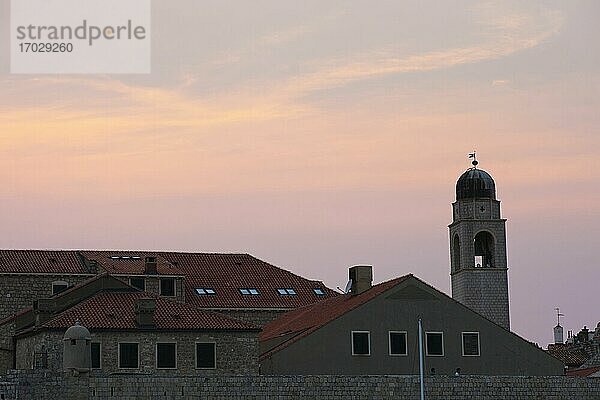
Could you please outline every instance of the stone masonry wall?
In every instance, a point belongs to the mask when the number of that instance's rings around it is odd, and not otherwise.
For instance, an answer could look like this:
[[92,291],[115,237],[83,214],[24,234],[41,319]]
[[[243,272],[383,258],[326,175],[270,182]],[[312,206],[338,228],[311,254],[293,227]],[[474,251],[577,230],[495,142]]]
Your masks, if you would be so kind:
[[272,321],[282,314],[290,310],[216,310],[216,312],[226,315],[232,318],[236,319],[253,324],[259,327],[264,327],[268,323]]
[[[330,399],[419,399],[419,380],[417,376],[238,376],[152,377],[140,375],[88,376],[75,377],[67,375],[36,372],[13,371],[10,375],[0,377],[0,397],[8,400],[28,398],[45,399],[107,400],[120,399],[265,399],[325,398]],[[540,377],[495,377],[467,376],[455,377],[438,376],[425,378],[425,395],[428,400],[530,400],[597,400],[600,392],[600,378]]]
[[[101,369],[103,373],[136,373],[171,376],[177,375],[258,374],[258,337],[256,332],[165,332],[153,331],[131,332],[92,332],[92,342],[101,342]],[[63,337],[64,332],[53,332],[43,331],[38,334],[18,339],[17,344],[17,369],[33,369],[34,352],[48,352],[48,369],[57,372],[62,371]],[[139,343],[139,369],[118,369],[118,342],[134,342]],[[196,369],[195,358],[195,342],[216,342],[216,369]],[[177,343],[177,369],[156,369],[156,346],[158,342]]]
[[0,326],[0,374],[4,374],[8,369],[13,369],[13,355],[14,353],[12,337],[15,331],[15,325],[14,321]]
[[10,316],[23,309],[33,305],[33,301],[42,298],[46,298],[52,296],[52,282],[57,281],[64,281],[71,285],[76,285],[94,276],[95,275],[45,274],[33,274],[27,275],[5,274],[0,274],[0,319]]

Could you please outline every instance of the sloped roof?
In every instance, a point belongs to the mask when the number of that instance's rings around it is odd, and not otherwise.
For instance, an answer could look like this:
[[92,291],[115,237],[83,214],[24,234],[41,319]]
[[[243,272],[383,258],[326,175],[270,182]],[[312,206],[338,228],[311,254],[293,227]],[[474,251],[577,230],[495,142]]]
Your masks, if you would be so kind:
[[[152,256],[157,258],[157,271],[159,275],[184,276],[185,302],[202,308],[291,309],[307,305],[323,299],[338,295],[319,281],[310,280],[256,258],[248,254],[196,253],[173,252],[92,250],[66,251],[22,250],[0,250],[0,272],[15,273],[89,273],[85,261],[95,260],[98,264],[100,272],[105,271],[113,274],[140,275],[144,273],[144,257]],[[216,295],[198,295],[195,288],[206,288],[215,289]],[[259,295],[243,295],[239,289],[258,289]],[[276,289],[293,289],[297,295],[280,295]],[[325,295],[319,295],[314,292],[315,287],[321,289]]]
[[578,377],[585,377],[596,376],[597,373],[600,372],[600,366],[596,366],[594,367],[584,368],[572,370],[568,370],[566,373],[567,376]]
[[165,299],[139,291],[124,292],[120,291],[102,291],[60,313],[42,325],[43,328],[58,328],[65,329],[73,325],[77,320],[88,329],[99,329],[118,330],[137,329],[134,308],[137,301],[141,299],[150,297],[156,300],[156,309],[154,318],[155,329],[172,330],[259,330],[256,326],[216,313],[203,311],[189,305]]
[[260,341],[264,341],[284,336],[290,336],[290,339],[271,349],[260,357],[264,358],[306,336],[334,320],[364,304],[408,279],[413,274],[409,274],[398,278],[375,285],[368,290],[358,295],[347,294],[337,296],[294,310],[282,315],[275,320],[265,326],[259,337]]
[[[161,256],[177,266],[185,274],[186,302],[201,307],[212,308],[295,308],[307,305],[331,296],[336,296],[337,293],[329,289],[320,281],[309,280],[247,254],[178,253],[161,253]],[[216,295],[200,295],[196,294],[196,288],[210,288],[216,291]],[[253,288],[258,290],[259,295],[245,295],[240,292],[241,288]],[[298,294],[294,295],[280,295],[276,289],[291,288]],[[324,291],[325,295],[317,295],[314,291],[315,287]]]
[[582,365],[587,361],[590,356],[585,350],[580,347],[568,344],[550,344],[548,347],[547,352],[554,357],[562,361],[566,365],[572,367],[578,367]]
[[0,250],[0,273],[52,273],[83,274],[88,273],[76,251],[31,250]]

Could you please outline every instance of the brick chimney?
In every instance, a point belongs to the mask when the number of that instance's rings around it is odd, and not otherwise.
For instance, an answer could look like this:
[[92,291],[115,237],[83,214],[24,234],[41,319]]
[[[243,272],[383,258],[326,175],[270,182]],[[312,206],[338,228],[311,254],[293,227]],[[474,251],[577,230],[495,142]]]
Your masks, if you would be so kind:
[[149,257],[145,257],[144,264],[144,273],[148,275],[156,275],[157,273],[157,258],[152,256],[147,256]]
[[156,300],[153,298],[141,298],[136,301],[134,310],[135,312],[136,323],[138,327],[143,328],[151,328],[155,327],[154,316],[156,309]]
[[33,303],[33,307],[35,318],[35,325],[38,326],[44,323],[50,319],[54,314],[56,308],[54,299],[44,298],[37,299]]
[[368,290],[372,287],[372,281],[373,277],[372,266],[364,265],[360,265],[358,266],[354,266],[349,269],[349,278],[352,282],[351,289],[351,294],[354,295],[360,294]]

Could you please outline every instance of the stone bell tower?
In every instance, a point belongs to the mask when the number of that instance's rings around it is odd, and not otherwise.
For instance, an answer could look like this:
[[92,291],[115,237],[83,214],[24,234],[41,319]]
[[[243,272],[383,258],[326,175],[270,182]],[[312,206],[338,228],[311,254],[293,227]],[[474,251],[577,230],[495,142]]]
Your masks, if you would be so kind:
[[475,158],[475,153],[471,153],[473,167],[461,175],[456,184],[456,201],[452,204],[453,212],[453,222],[449,225],[452,295],[454,299],[508,330],[510,326],[508,286],[508,273],[506,247],[505,219],[501,218],[500,201],[496,199],[495,183],[491,175],[477,167],[478,163]]

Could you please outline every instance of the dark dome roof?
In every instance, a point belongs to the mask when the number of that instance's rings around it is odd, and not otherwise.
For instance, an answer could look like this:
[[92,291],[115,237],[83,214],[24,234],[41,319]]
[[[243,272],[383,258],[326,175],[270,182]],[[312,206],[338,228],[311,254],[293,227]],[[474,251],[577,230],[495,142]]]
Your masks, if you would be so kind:
[[495,183],[490,174],[483,170],[474,168],[471,168],[463,173],[458,180],[456,184],[456,200],[479,198],[483,198],[496,199]]

